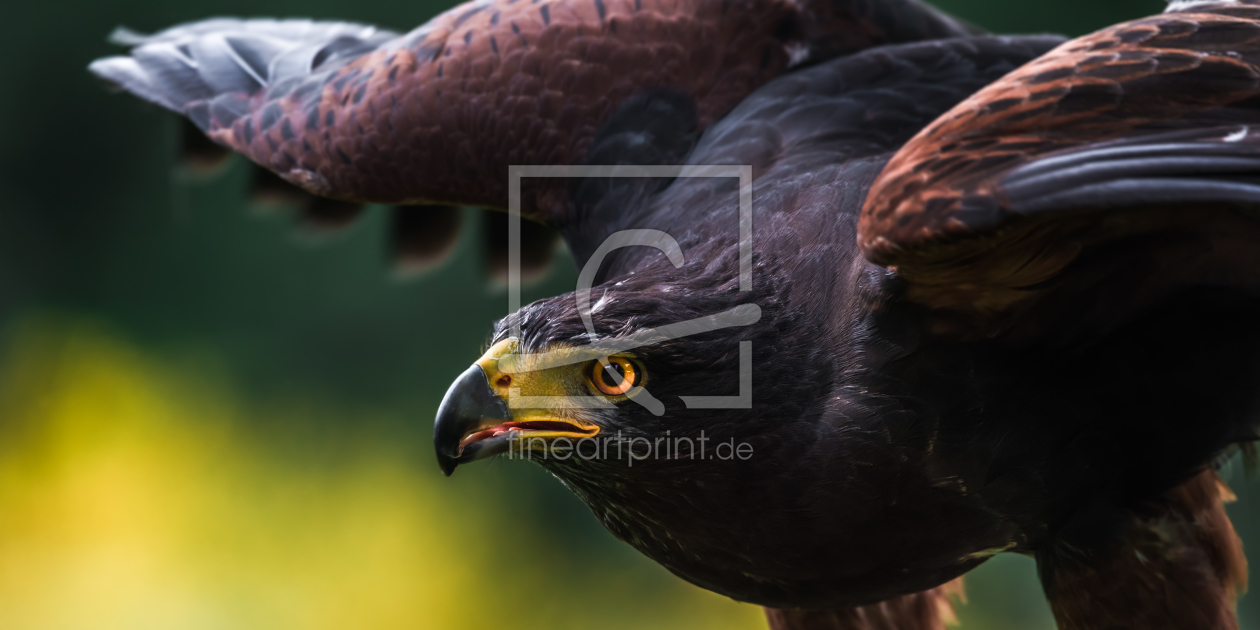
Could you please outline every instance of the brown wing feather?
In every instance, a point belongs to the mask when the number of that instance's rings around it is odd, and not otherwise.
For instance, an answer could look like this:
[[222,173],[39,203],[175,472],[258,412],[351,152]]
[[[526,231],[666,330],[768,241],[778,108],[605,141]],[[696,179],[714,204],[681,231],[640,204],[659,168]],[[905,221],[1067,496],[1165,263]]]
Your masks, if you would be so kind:
[[[317,194],[385,202],[461,202],[502,208],[506,201],[506,165],[564,163],[581,155],[596,126],[612,107],[640,87],[656,83],[689,87],[698,97],[702,117],[710,119],[726,110],[754,86],[782,71],[788,60],[782,46],[741,20],[721,21],[694,6],[650,1],[639,11],[633,1],[611,1],[607,3],[503,2],[448,12],[431,23],[428,32],[397,47],[369,53],[329,75],[318,95],[307,102],[295,95],[281,95],[226,126],[212,120],[210,135]],[[765,23],[779,23],[788,16],[781,3],[764,3],[745,17]],[[686,42],[721,42],[688,52]],[[282,115],[267,117],[268,107],[279,107]]]
[[[1065,44],[980,91],[912,138],[890,161],[871,188],[860,218],[858,244],[869,261],[895,268],[908,283],[907,297],[937,309],[937,331],[989,337],[1019,324],[1025,337],[1086,334],[1060,322],[1088,317],[1095,334],[1183,288],[1200,284],[1260,287],[1259,224],[1236,211],[1237,204],[1260,204],[1260,21],[1260,0],[1243,0],[1237,3],[1208,5],[1122,24]],[[1177,267],[1142,262],[1178,258],[1186,263]],[[1040,300],[1056,290],[1058,306]],[[1158,239],[1177,233],[1176,244]],[[1028,316],[1038,304],[1040,319]]]
[[1019,166],[1060,151],[1119,138],[1140,129],[1172,125],[1184,117],[1242,101],[1260,94],[1260,1],[1248,0],[1236,5],[1205,6],[1188,13],[1171,13],[1119,25],[1067,43],[973,96],[923,131],[893,158],[874,185],[861,217],[859,244],[868,259],[883,265],[903,265],[938,256],[942,245],[973,235],[990,234],[1012,217],[1002,189],[1002,177]]
[[[390,39],[366,27],[271,22],[245,32],[253,22],[222,20],[184,26],[180,34],[213,38],[221,59],[240,60],[240,69],[226,63],[225,76],[195,77],[197,42],[180,50],[173,38],[128,36],[132,43],[164,42],[166,50],[138,48],[137,64],[103,59],[93,70],[141,96],[187,114],[212,137],[313,193],[347,200],[405,204],[456,203],[501,208],[507,206],[507,165],[580,163],[601,121],[628,97],[645,88],[671,87],[693,96],[702,128],[724,114],[754,89],[803,61],[815,61],[879,44],[968,34],[973,30],[913,0],[480,0],[453,8],[409,34]],[[300,76],[268,76],[264,50],[283,50],[295,32],[309,39],[313,31],[363,39],[338,50],[330,64],[317,61]],[[536,186],[525,207],[555,206],[557,186]],[[256,47],[237,57],[242,48],[238,36],[250,38]]]

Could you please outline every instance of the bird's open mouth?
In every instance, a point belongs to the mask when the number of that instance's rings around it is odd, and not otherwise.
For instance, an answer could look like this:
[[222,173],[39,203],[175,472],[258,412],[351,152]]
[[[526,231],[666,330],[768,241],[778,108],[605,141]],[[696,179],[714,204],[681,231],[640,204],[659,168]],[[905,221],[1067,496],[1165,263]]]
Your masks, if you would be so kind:
[[530,451],[545,448],[555,439],[579,440],[596,436],[600,431],[599,427],[585,421],[557,416],[547,409],[527,408],[510,410],[504,399],[490,385],[484,369],[478,364],[474,364],[452,384],[439,408],[434,429],[434,440],[440,468],[449,476],[458,465],[502,454]]
[[596,436],[599,432],[599,427],[582,425],[575,422],[564,420],[540,420],[538,421],[509,421],[490,428],[472,433],[460,440],[460,447],[461,451],[471,444],[502,436],[509,438],[518,437],[534,437],[543,438],[566,437],[579,439]]
[[599,427],[583,425],[575,421],[556,419],[541,419],[529,421],[509,421],[473,432],[460,439],[457,449],[444,457],[439,451],[439,463],[448,474],[457,463],[461,464],[515,451],[523,451],[546,447],[550,440],[558,438],[580,439],[592,437],[599,433]]

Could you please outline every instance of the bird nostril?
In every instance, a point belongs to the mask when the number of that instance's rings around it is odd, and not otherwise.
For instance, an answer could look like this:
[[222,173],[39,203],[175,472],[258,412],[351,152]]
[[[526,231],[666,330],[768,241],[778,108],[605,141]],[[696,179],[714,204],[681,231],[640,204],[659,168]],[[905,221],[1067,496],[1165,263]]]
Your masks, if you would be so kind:
[[501,388],[506,388],[510,386],[512,382],[512,379],[510,375],[504,375],[496,380],[496,385]]

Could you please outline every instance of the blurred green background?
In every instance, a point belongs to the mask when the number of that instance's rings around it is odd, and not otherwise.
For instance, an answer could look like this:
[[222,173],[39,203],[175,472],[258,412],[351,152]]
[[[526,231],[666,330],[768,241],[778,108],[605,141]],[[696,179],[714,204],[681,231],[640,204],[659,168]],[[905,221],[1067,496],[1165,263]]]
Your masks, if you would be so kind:
[[[492,321],[504,314],[507,296],[487,282],[480,263],[478,213],[469,209],[457,258],[437,272],[405,284],[390,278],[384,258],[384,213],[378,209],[343,235],[316,247],[282,215],[262,214],[244,199],[248,165],[238,159],[213,179],[193,177],[175,165],[176,125],[172,115],[109,93],[84,71],[90,59],[116,52],[104,38],[118,24],[144,31],[214,15],[293,16],[354,20],[406,31],[449,6],[435,0],[206,0],[51,1],[8,2],[0,11],[0,331],[0,621],[1,629],[616,628],[762,628],[761,612],[685,584],[607,535],[574,497],[534,466],[506,461],[472,466],[445,480],[432,460],[431,419],[446,385],[478,355]],[[938,5],[993,31],[1079,33],[1162,10],[1161,0],[1060,0],[1030,4],[1006,0],[941,0]],[[972,574],[960,616],[968,630],[1051,629],[1053,625],[1028,558],[1001,556]],[[1260,492],[1233,467],[1226,472],[1242,500],[1231,509],[1246,542],[1260,541]],[[563,252],[549,276],[526,292],[530,300],[571,289],[576,274]],[[1244,627],[1260,628],[1260,604],[1243,598]]]

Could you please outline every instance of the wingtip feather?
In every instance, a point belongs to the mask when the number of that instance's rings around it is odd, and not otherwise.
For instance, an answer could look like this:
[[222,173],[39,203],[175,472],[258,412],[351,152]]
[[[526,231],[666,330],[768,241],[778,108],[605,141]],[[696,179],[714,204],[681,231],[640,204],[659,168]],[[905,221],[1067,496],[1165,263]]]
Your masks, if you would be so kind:
[[88,71],[105,82],[114,89],[130,93],[149,102],[154,103],[178,113],[183,113],[183,105],[174,103],[154,86],[148,74],[134,58],[126,56],[114,56],[95,60],[88,65]]
[[148,40],[150,36],[133,30],[123,26],[118,26],[108,35],[107,40],[111,44],[123,46],[138,46],[143,44]]
[[1165,13],[1169,13],[1180,12],[1208,6],[1228,6],[1241,4],[1240,0],[1169,0]]

